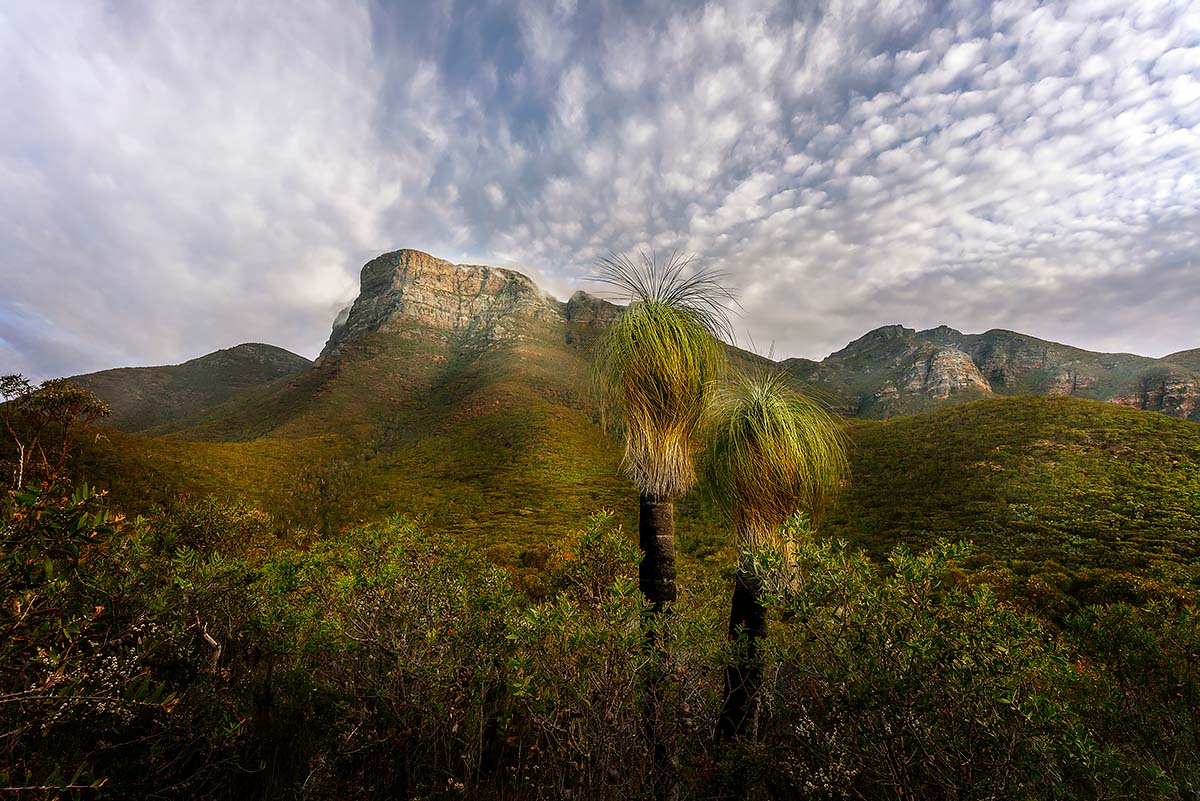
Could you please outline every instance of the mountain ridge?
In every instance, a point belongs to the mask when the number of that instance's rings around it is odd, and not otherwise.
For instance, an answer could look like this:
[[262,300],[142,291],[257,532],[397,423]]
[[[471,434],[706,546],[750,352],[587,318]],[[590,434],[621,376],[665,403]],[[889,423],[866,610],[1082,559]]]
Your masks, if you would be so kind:
[[[776,363],[798,383],[846,416],[874,419],[902,416],[991,395],[1035,395],[1089,398],[1200,421],[1200,349],[1181,351],[1159,359],[1131,354],[1092,351],[1000,328],[970,335],[946,325],[920,330],[895,323],[874,328],[821,360],[790,358]],[[480,353],[490,347],[562,329],[561,344],[585,350],[621,307],[579,289],[565,303],[550,296],[525,274],[506,268],[472,264],[454,264],[413,248],[387,252],[365,263],[360,273],[360,292],[353,304],[338,315],[321,355],[312,364],[293,354],[287,368],[255,379],[210,375],[213,385],[231,385],[232,390],[186,401],[186,413],[156,414],[151,407],[172,408],[175,384],[162,381],[156,397],[144,397],[153,387],[123,393],[113,370],[73,378],[114,406],[113,426],[127,430],[178,434],[229,405],[234,396],[248,390],[251,395],[279,378],[309,370],[332,375],[343,352],[352,351],[375,334],[400,334],[405,349],[424,341],[430,361]],[[132,368],[184,370],[225,350],[167,368]],[[733,349],[736,359],[758,361],[764,358]],[[127,402],[126,395],[134,395],[138,403]]]
[[[365,286],[317,362],[275,380],[257,384],[185,419],[135,434],[112,431],[103,442],[85,442],[77,475],[110,491],[133,513],[185,497],[241,497],[276,516],[280,529],[334,537],[345,527],[400,512],[483,548],[497,563],[536,571],[547,543],[598,509],[610,509],[629,530],[636,530],[637,493],[620,471],[621,448],[602,428],[589,391],[592,344],[621,307],[580,291],[558,302],[522,275],[451,264],[417,252],[396,251],[365,273]],[[856,474],[848,494],[827,523],[830,533],[885,548],[899,541],[921,543],[928,533],[976,538],[1009,560],[1041,548],[1050,559],[1088,563],[1072,556],[1095,528],[1095,558],[1119,548],[1125,530],[1162,544],[1173,560],[1182,554],[1197,525],[1191,510],[1200,455],[1200,430],[1190,423],[1090,399],[1050,396],[1052,392],[1113,393],[1129,405],[1170,406],[1154,392],[1171,370],[1186,375],[1187,368],[1144,357],[1095,353],[1002,330],[968,335],[944,325],[921,331],[894,324],[867,333],[820,361],[789,359],[779,363],[730,347],[735,366],[785,368],[808,391],[861,418],[848,423]],[[680,548],[690,561],[728,563],[728,525],[697,490],[680,499]],[[931,512],[928,486],[959,487],[964,480],[979,491],[969,503],[943,491]],[[1058,496],[1074,498],[1070,519],[1054,516]],[[1029,539],[1006,551],[1010,531],[1029,529]],[[1170,514],[1151,526],[1143,510],[1165,506]]]

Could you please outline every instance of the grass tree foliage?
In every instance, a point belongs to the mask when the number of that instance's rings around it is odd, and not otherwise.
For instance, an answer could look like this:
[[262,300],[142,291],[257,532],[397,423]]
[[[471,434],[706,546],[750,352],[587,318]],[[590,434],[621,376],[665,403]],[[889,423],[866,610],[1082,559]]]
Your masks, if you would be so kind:
[[620,430],[624,440],[624,468],[640,492],[639,541],[644,554],[639,576],[640,588],[656,611],[675,600],[674,500],[694,484],[697,439],[726,357],[720,337],[732,338],[725,304],[734,302],[719,273],[690,269],[693,260],[675,254],[664,263],[643,252],[637,262],[616,253],[601,260],[598,279],[616,290],[629,304],[596,343],[595,378],[605,422]]
[[718,393],[714,403],[705,464],[708,486],[731,518],[742,554],[736,573],[728,630],[731,641],[745,636],[741,654],[726,671],[723,713],[718,724],[718,733],[727,740],[742,731],[752,714],[761,677],[757,663],[758,642],[767,634],[767,619],[760,582],[753,565],[753,553],[776,544],[783,524],[792,516],[802,512],[816,521],[838,493],[849,471],[844,429],[819,403],[793,390],[782,373],[738,376]]

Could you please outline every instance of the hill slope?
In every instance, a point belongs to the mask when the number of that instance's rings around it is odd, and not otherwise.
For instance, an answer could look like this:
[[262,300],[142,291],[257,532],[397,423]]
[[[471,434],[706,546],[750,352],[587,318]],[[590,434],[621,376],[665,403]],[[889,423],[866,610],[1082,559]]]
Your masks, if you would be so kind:
[[216,407],[244,391],[270,383],[311,366],[308,359],[272,345],[248,343],[208,354],[177,365],[113,369],[71,377],[72,382],[93,392],[111,406],[113,412],[106,424],[125,431],[144,431],[163,428]]
[[616,307],[580,293],[564,304],[547,297],[521,274],[489,267],[456,266],[416,251],[398,251],[377,258],[363,267],[361,294],[313,367],[255,389],[180,424],[166,437],[112,439],[113,448],[93,448],[87,463],[89,476],[113,487],[115,495],[152,503],[143,474],[185,491],[245,494],[288,522],[335,533],[341,526],[402,510],[420,515],[434,525],[498,546],[537,542],[575,526],[588,511],[607,506],[630,517],[636,498],[618,474],[616,449],[597,427],[586,394],[590,342]]
[[1081,398],[988,398],[942,410],[884,422],[853,423],[852,482],[825,526],[828,533],[881,552],[899,541],[922,547],[938,537],[972,540],[999,559],[1053,562],[1069,570],[1090,567],[1142,570],[1157,560],[1200,565],[1200,425]]

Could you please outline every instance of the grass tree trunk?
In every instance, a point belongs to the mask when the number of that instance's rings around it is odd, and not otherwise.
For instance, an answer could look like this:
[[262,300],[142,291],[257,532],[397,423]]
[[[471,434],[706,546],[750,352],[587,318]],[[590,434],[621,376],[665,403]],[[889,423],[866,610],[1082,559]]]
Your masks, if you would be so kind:
[[657,615],[668,604],[673,603],[677,598],[676,581],[674,505],[673,500],[653,497],[643,492],[640,496],[639,543],[644,556],[639,567],[639,587]]
[[761,598],[761,582],[751,566],[744,559],[736,572],[728,632],[729,639],[738,644],[733,660],[726,670],[722,710],[718,721],[717,732],[719,738],[728,741],[742,735],[753,720],[762,679],[761,666],[758,657],[758,645],[767,632],[767,614]]
[[676,761],[669,740],[666,711],[661,692],[666,653],[660,627],[665,619],[663,612],[667,606],[675,602],[677,595],[676,581],[674,505],[672,500],[653,497],[643,492],[640,496],[639,541],[643,556],[639,569],[639,587],[651,606],[652,616],[646,637],[656,657],[648,675],[643,714],[644,735],[653,755],[653,773],[651,777],[651,796],[658,801],[674,801],[678,796],[678,777]]

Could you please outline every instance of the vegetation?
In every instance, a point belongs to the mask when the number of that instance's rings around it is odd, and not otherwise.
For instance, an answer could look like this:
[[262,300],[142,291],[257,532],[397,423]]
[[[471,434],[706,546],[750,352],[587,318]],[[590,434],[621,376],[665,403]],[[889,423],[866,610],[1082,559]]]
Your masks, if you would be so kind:
[[21,374],[0,375],[0,419],[16,450],[12,474],[12,487],[23,488],[26,482],[58,475],[65,469],[72,443],[81,429],[110,413],[109,407],[90,392],[80,388],[63,379],[47,380],[36,388]]
[[[348,787],[360,798],[625,798],[645,796],[654,764],[639,740],[647,672],[656,663],[641,634],[648,607],[635,585],[636,552],[610,516],[599,516],[556,546],[535,599],[475,550],[398,518],[296,546],[273,539],[271,520],[247,507],[212,501],[145,519],[123,520],[93,491],[28,490],[5,501],[0,579],[0,697],[7,723],[0,735],[0,782],[28,797],[51,797],[72,786],[82,798],[343,798]],[[756,559],[777,624],[763,643],[763,704],[753,733],[726,750],[710,738],[721,706],[720,677],[735,652],[721,635],[715,583],[693,583],[680,595],[670,636],[659,643],[670,665],[655,689],[669,700],[661,727],[678,759],[681,798],[796,796],[834,798],[1189,798],[1200,789],[1195,656],[1200,625],[1197,591],[1169,576],[1139,583],[1140,599],[1088,604],[1059,634],[962,569],[970,553],[941,542],[923,553],[893,550],[885,569],[860,552],[821,541],[794,525],[788,571],[777,549]]]
[[[1195,798],[1200,791],[1199,430],[1189,422],[1088,401],[1051,398],[990,399],[904,419],[850,424],[853,483],[832,503],[841,465],[830,425],[780,383],[743,387],[720,399],[706,489],[680,497],[684,577],[667,627],[642,592],[646,565],[621,528],[632,519],[632,495],[617,478],[620,456],[593,424],[593,410],[570,391],[589,366],[586,345],[552,337],[530,320],[525,334],[482,348],[407,331],[378,331],[290,382],[260,387],[168,438],[79,434],[102,408],[61,382],[35,389],[13,376],[5,414],[17,467],[34,451],[39,465],[0,502],[0,786],[22,797],[342,798],[351,786],[362,797],[644,797],[663,794],[664,774],[682,797],[967,798]],[[601,373],[628,435],[630,398],[665,428],[692,413],[683,391],[714,392],[637,358],[625,347],[624,368]],[[752,647],[724,636],[720,595],[730,572],[750,587],[762,625]],[[711,737],[749,664],[762,672],[755,715],[741,714],[739,739]],[[626,344],[647,341],[646,330],[712,335],[702,316],[632,333]],[[646,468],[640,476],[692,476],[695,431],[671,468]],[[819,534],[794,517],[777,540],[781,518],[798,508],[817,513],[828,506]],[[78,478],[103,476],[131,520]],[[755,547],[735,569],[729,525]],[[72,442],[81,445],[73,488],[62,476]],[[612,506],[572,537],[558,538],[592,509]],[[401,502],[421,514],[373,523]],[[612,341],[600,339],[598,364],[616,364]],[[655,418],[658,403],[675,404],[676,414]],[[635,375],[638,391],[613,393]]]
[[755,552],[775,544],[785,521],[800,512],[816,520],[841,488],[848,469],[843,428],[819,404],[789,388],[781,372],[740,377],[721,393],[713,411],[706,463],[709,486],[731,518],[742,555],[735,573],[728,632],[732,642],[744,637],[744,651],[727,669],[718,733],[727,740],[742,733],[755,712],[761,676],[757,655],[760,640],[767,634],[766,613],[761,596],[761,581],[752,564]]
[[712,398],[715,383],[725,363],[725,351],[718,337],[729,333],[729,325],[722,301],[733,300],[716,275],[702,271],[684,275],[691,261],[675,255],[663,265],[642,253],[640,265],[617,255],[602,260],[600,279],[626,293],[630,304],[602,334],[595,348],[595,381],[607,419],[619,423],[624,442],[623,468],[640,491],[639,543],[644,555],[640,570],[640,587],[655,611],[676,600],[674,500],[694,484],[698,435]]
[[1059,622],[1082,602],[1115,599],[1140,578],[1195,567],[1200,549],[1200,428],[1193,423],[1098,402],[1065,398],[1004,398],[978,401],[931,413],[879,423],[860,421],[851,425],[853,479],[821,529],[883,559],[898,542],[919,550],[942,538],[975,543],[971,569],[987,571],[1008,595]]

